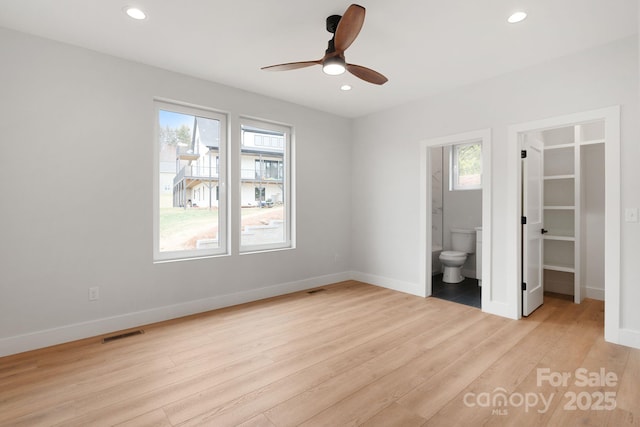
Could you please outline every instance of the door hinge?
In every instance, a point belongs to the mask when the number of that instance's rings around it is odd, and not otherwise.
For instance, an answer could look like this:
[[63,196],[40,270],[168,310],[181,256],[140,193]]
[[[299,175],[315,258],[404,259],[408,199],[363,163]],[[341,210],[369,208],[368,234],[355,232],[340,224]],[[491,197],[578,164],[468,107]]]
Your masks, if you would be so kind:
[[522,290],[525,291],[527,290],[527,284],[524,282],[522,282]]
[[521,158],[527,158],[527,150],[521,150]]
[[527,218],[526,216],[522,216],[521,219],[521,224],[525,225],[526,223],[527,225]]

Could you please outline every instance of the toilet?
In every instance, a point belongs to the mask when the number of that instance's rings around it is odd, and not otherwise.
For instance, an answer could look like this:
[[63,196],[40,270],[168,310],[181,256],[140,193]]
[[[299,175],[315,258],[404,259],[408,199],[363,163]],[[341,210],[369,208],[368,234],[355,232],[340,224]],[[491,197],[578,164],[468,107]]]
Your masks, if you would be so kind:
[[461,271],[463,265],[467,259],[467,255],[475,252],[475,243],[476,231],[471,229],[450,228],[451,238],[452,250],[445,251],[441,252],[439,259],[443,266],[443,282],[448,283],[458,283],[464,280]]

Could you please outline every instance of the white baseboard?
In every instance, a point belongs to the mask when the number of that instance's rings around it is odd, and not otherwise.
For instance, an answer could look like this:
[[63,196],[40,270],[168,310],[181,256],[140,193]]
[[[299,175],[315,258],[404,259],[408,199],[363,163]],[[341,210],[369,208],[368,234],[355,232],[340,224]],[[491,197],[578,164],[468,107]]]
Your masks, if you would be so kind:
[[[100,319],[0,339],[0,357],[114,332],[221,308],[295,292],[348,280],[355,280],[401,292],[424,297],[424,289],[418,284],[360,272],[343,272],[334,274],[316,277],[255,289],[198,300]],[[627,329],[619,329],[618,344],[640,349],[640,332]],[[488,301],[483,301],[483,311],[505,317],[516,318],[506,304]],[[587,297],[604,300],[603,290],[587,288]]]
[[321,276],[240,292],[198,300],[105,318],[48,329],[27,334],[4,338],[0,339],[0,357],[105,334],[121,330],[133,328],[144,325],[249,302],[295,292],[352,279],[352,274],[347,272]]
[[627,329],[619,329],[619,340],[618,344],[639,349],[640,349],[640,331],[638,331]]
[[351,272],[351,279],[363,282],[381,287],[418,296],[425,297],[425,289],[416,283],[406,282],[381,276],[353,271],[355,272]]
[[[497,301],[493,301],[489,299],[490,295],[485,296],[484,293],[488,292],[483,289],[482,308],[482,312],[498,316],[512,319],[516,320],[520,317],[518,311],[514,311],[512,306],[504,302]],[[484,289],[484,282],[483,287]]]
[[604,289],[600,289],[587,287],[586,290],[586,297],[592,299],[603,301],[605,300],[605,296]]

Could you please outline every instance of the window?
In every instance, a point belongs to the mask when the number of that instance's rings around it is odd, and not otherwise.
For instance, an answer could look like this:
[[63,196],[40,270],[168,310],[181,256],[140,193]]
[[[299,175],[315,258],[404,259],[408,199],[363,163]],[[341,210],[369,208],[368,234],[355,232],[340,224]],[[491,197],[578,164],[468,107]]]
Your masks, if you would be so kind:
[[256,180],[257,179],[261,178],[265,180],[275,179],[276,180],[282,180],[284,175],[283,162],[278,160],[264,160],[255,159]]
[[241,219],[240,252],[249,252],[292,247],[292,236],[291,145],[291,129],[287,127],[248,119],[241,119],[241,178],[240,187]]
[[482,188],[482,151],[480,142],[475,142],[456,145],[451,146],[450,190],[469,190]]
[[226,116],[210,110],[156,101],[156,135],[155,153],[156,157],[154,225],[154,260],[163,260],[191,258],[227,253],[226,206],[225,188],[226,176]]

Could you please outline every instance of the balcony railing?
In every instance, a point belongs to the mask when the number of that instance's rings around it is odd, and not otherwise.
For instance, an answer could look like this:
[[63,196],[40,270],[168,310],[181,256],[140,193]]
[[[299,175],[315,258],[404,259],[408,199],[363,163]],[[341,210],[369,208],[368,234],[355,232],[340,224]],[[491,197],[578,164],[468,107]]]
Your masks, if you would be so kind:
[[209,178],[214,179],[218,179],[219,173],[217,166],[211,166],[187,165],[180,169],[180,170],[174,179],[174,185],[185,179],[197,179],[208,180]]
[[283,179],[281,176],[277,177],[270,176],[269,174],[261,174],[254,169],[241,169],[241,181],[252,181],[269,182],[282,183]]

